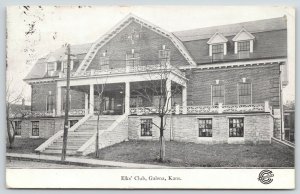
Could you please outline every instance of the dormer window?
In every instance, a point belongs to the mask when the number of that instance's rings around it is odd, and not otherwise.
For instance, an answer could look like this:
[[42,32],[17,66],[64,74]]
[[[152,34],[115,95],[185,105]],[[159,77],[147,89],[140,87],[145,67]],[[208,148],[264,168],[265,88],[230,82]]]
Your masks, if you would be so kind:
[[209,56],[211,56],[212,62],[217,61],[223,60],[225,54],[226,56],[227,54],[227,45],[228,39],[223,36],[222,34],[217,32],[211,37],[207,43],[209,44]]
[[234,48],[235,54],[237,54],[240,59],[244,58],[248,58],[250,57],[250,53],[253,53],[253,47],[254,39],[255,37],[244,28],[242,28],[242,30],[233,38],[234,44]]
[[47,74],[48,76],[52,76],[54,71],[56,70],[56,62],[48,62],[47,65]]
[[[63,72],[67,72],[67,61],[62,61],[62,70]],[[74,63],[72,59],[70,65],[70,70],[73,70],[73,63]]]

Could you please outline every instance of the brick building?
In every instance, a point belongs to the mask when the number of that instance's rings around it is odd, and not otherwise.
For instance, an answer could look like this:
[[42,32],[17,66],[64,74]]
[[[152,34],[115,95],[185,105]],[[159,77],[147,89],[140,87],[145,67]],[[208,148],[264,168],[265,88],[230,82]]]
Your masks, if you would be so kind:
[[[285,17],[183,31],[171,33],[134,15],[128,15],[106,34],[91,44],[77,45],[71,45],[71,52],[73,56],[71,60],[70,97],[70,146],[67,151],[71,154],[75,153],[86,154],[92,152],[95,137],[96,121],[95,114],[100,113],[100,148],[125,140],[136,139],[156,140],[159,136],[159,130],[154,126],[159,124],[159,119],[156,114],[159,109],[161,95],[164,100],[171,98],[166,102],[168,111],[166,117],[165,136],[166,140],[170,140],[203,143],[270,143],[272,135],[279,133],[275,121],[280,122],[280,88],[287,84],[286,76],[287,56],[287,26]],[[65,98],[66,76],[66,63],[65,48],[61,48],[39,59],[31,71],[24,80],[31,85],[32,90],[31,103],[31,110],[27,117],[18,123],[22,128],[21,137],[37,137],[50,138],[36,150],[53,153],[60,152],[61,147]],[[100,103],[98,99],[100,92],[102,97]],[[157,90],[153,92],[154,85]]]

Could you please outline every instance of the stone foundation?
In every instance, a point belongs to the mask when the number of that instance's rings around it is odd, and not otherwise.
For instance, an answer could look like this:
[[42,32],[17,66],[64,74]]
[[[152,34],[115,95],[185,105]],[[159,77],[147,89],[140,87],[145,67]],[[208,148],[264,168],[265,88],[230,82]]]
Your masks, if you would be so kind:
[[[200,143],[211,144],[224,143],[235,144],[233,143],[242,144],[247,144],[270,143],[272,135],[273,127],[273,119],[271,115],[266,113],[262,113],[258,114],[233,114],[211,115],[168,115],[166,119],[166,126],[164,132],[164,136],[167,141],[171,140],[178,141]],[[129,139],[138,140],[159,140],[159,129],[154,125],[152,125],[152,136],[141,136],[141,119],[145,119],[149,118],[153,119],[153,123],[159,126],[160,121],[159,117],[154,115],[148,116],[129,116],[128,123],[129,129]],[[244,118],[244,137],[229,137],[229,118]],[[198,120],[198,119],[202,118],[212,118],[212,137],[199,137]]]

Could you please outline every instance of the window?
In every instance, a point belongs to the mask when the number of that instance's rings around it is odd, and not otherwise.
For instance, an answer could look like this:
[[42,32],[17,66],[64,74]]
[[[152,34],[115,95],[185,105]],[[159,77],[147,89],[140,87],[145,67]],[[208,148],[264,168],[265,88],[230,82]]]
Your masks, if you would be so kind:
[[212,103],[213,105],[217,105],[221,103],[225,104],[224,103],[224,85],[213,85],[212,88]]
[[[63,67],[62,71],[64,72],[67,72],[67,65],[68,65],[67,61],[63,61],[62,64],[62,69]],[[70,70],[73,70],[73,60],[71,60],[70,65]]]
[[101,57],[100,58],[100,69],[103,70],[108,70],[109,68],[109,57],[103,56]]
[[62,67],[61,64],[62,66],[62,62],[61,61],[57,61],[57,68],[59,71]]
[[229,137],[243,137],[244,135],[244,119],[242,118],[230,118],[229,121]]
[[32,136],[39,136],[39,121],[32,121]]
[[152,136],[152,119],[141,119],[141,136]]
[[55,62],[49,62],[47,65],[47,74],[48,76],[52,76],[52,74],[55,70]]
[[223,54],[224,52],[224,45],[222,44],[218,44],[216,45],[212,45],[212,54],[216,54],[221,53]]
[[199,137],[212,137],[212,119],[198,119],[199,133]]
[[168,62],[170,61],[170,50],[159,50],[159,59],[161,64],[164,65]]
[[78,121],[79,120],[69,120],[69,126],[70,128],[75,125]]
[[53,112],[54,106],[54,96],[50,93],[47,97],[46,101],[47,100],[46,104],[47,102],[46,108],[47,112]]
[[126,57],[126,65],[132,67],[136,67],[140,65],[140,57],[139,53],[129,53],[131,54],[127,54]]
[[251,104],[251,83],[239,83],[239,104]]
[[250,41],[244,41],[242,42],[238,42],[238,49],[239,53],[241,51],[250,51]]
[[15,134],[16,136],[20,136],[21,134],[21,121],[15,121]]

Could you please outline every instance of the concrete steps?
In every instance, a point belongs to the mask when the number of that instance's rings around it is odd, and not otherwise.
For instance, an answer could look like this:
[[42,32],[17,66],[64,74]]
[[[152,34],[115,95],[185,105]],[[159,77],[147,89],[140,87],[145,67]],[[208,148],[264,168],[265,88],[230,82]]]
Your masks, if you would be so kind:
[[[68,133],[67,148],[67,155],[75,155],[77,154],[77,150],[95,134],[97,126],[97,116],[94,115],[88,120],[80,126],[79,126],[77,130]],[[48,154],[61,154],[62,150],[63,141],[63,137],[60,137],[57,139],[43,151],[43,153]],[[120,116],[118,115],[106,115],[104,116],[100,116],[99,129],[100,130],[105,130]]]

